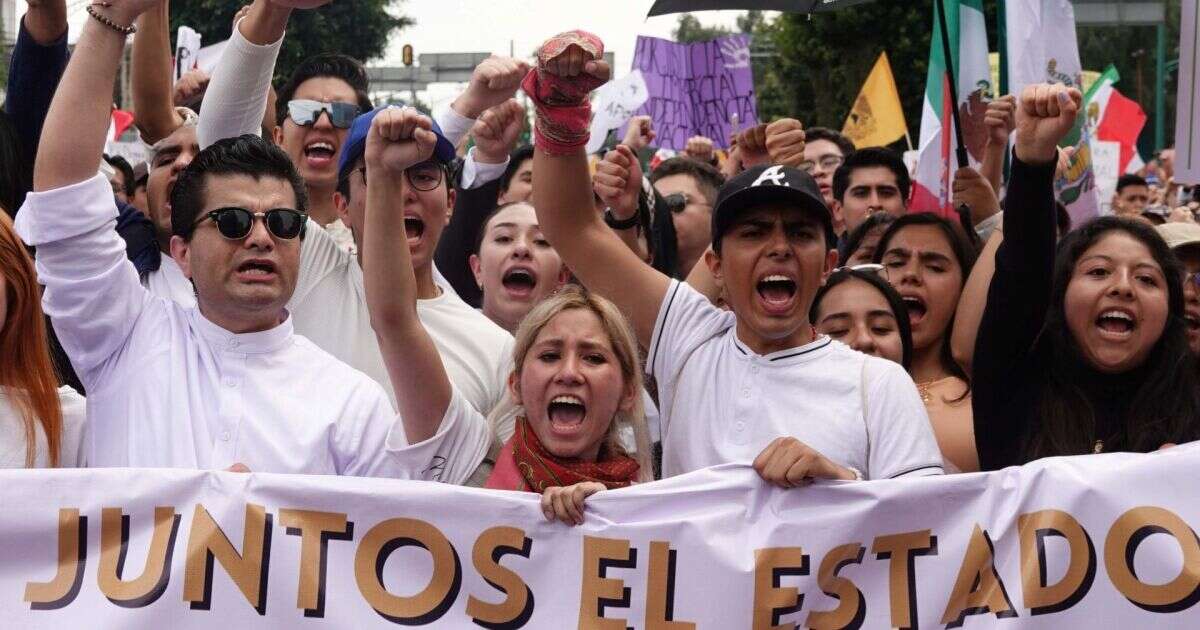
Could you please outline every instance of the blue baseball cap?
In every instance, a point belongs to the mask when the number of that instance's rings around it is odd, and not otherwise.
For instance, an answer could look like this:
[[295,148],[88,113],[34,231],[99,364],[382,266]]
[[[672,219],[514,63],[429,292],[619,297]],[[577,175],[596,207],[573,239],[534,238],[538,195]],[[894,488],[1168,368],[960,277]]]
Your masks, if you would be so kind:
[[[392,106],[384,106],[358,116],[353,123],[346,141],[343,145],[338,167],[339,181],[349,175],[349,170],[356,161],[364,155],[367,137],[376,114]],[[432,158],[447,165],[452,164],[457,154],[454,146],[445,136],[436,120],[433,120],[432,131],[437,135],[437,139]]]

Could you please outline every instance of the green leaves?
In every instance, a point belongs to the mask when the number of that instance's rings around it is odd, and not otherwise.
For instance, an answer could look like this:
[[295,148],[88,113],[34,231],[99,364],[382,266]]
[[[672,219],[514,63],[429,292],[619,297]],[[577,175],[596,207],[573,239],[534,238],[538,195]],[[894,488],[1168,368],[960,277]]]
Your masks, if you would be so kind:
[[[275,76],[277,85],[289,77],[294,68],[306,57],[325,52],[337,52],[351,56],[364,62],[382,56],[387,46],[390,35],[400,29],[415,24],[412,20],[390,10],[391,0],[341,0],[315,10],[295,11],[291,17],[285,42],[280,54]],[[187,25],[200,32],[206,45],[227,39],[231,31],[233,15],[250,0],[191,0],[173,3],[171,9],[172,39],[179,25]]]

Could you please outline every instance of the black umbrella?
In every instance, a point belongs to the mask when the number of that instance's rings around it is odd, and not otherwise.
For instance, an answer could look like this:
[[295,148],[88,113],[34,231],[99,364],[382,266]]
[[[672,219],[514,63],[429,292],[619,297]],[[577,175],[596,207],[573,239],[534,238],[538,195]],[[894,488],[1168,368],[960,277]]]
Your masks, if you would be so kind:
[[824,12],[838,10],[846,7],[871,1],[872,0],[657,0],[650,10],[648,16],[653,16],[674,13],[709,10],[751,10],[755,9],[805,13]]

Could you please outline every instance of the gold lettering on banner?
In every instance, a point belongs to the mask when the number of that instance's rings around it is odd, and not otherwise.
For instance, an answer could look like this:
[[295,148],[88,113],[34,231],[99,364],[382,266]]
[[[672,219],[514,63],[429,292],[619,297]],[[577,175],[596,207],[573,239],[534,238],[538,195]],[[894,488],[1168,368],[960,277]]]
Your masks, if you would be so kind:
[[976,524],[971,536],[963,561],[941,622],[947,624],[947,628],[961,627],[968,615],[992,613],[998,618],[1009,618],[1017,616],[1001,579],[994,566],[994,545],[986,531]]
[[607,569],[612,568],[636,568],[637,550],[631,547],[629,540],[585,536],[583,543],[583,571],[578,630],[626,630],[627,619],[605,619],[606,607],[629,608],[632,592],[621,579],[607,577]]
[[877,537],[873,543],[871,551],[879,560],[890,559],[889,570],[889,586],[891,623],[893,628],[911,629],[917,627],[918,614],[914,559],[918,556],[937,555],[937,539],[929,529],[925,530]]
[[757,630],[792,630],[796,627],[794,623],[779,626],[782,616],[800,611],[803,604],[803,597],[796,587],[782,587],[782,578],[786,576],[801,576],[809,574],[809,560],[800,547],[761,548],[755,551],[754,600],[752,619],[752,629]]
[[[362,540],[355,555],[354,570],[359,591],[376,612],[390,621],[404,625],[422,625],[432,623],[444,615],[456,599],[461,585],[462,570],[459,557],[453,546],[440,530],[424,520],[406,518],[394,518],[379,523],[369,530]],[[433,571],[428,584],[423,590],[412,596],[398,596],[388,592],[383,584],[383,571],[387,560],[393,551],[406,546],[415,546],[428,551],[433,561]]]
[[[1120,593],[1132,603],[1148,611],[1162,613],[1180,612],[1194,605],[1200,598],[1200,544],[1194,531],[1175,513],[1159,507],[1148,506],[1130,509],[1119,517],[1110,529],[1105,542],[1105,564],[1110,580]],[[1183,563],[1179,576],[1164,584],[1148,584],[1139,579],[1134,570],[1134,560],[1138,547],[1145,539],[1154,534],[1166,534],[1172,536],[1182,551]]]
[[666,541],[652,541],[650,545],[647,587],[645,630],[695,630],[696,623],[674,620],[674,607],[676,564],[677,551],[670,548],[670,543]]
[[119,606],[130,608],[140,608],[153,603],[164,593],[169,581],[171,561],[179,527],[180,517],[173,507],[156,507],[154,511],[154,527],[146,562],[140,575],[133,579],[122,579],[127,555],[130,532],[130,517],[123,514],[122,508],[103,508],[101,519],[101,545],[98,578],[98,586],[105,597]]
[[78,508],[61,508],[58,514],[58,551],[56,576],[49,582],[27,582],[24,593],[24,601],[29,602],[31,610],[50,610],[59,609],[72,603],[81,589],[86,559],[87,516],[81,516]]
[[499,563],[503,556],[513,554],[529,559],[531,552],[532,542],[520,528],[497,526],[484,531],[477,539],[473,548],[472,561],[479,575],[490,585],[506,595],[506,600],[495,605],[469,595],[466,612],[475,623],[490,630],[509,630],[522,627],[527,624],[534,611],[534,596],[529,587],[517,573]]
[[[1032,615],[1050,614],[1069,609],[1084,597],[1090,589],[1096,572],[1096,553],[1093,543],[1088,534],[1075,518],[1066,512],[1058,510],[1044,510],[1019,516],[1018,523],[1020,546],[1022,587],[1024,607],[1029,608]],[[1069,563],[1064,577],[1054,585],[1048,585],[1045,539],[1051,536],[1063,537],[1069,546]]]
[[303,609],[306,617],[323,618],[325,606],[328,544],[329,540],[353,540],[353,523],[348,521],[347,514],[305,510],[281,509],[279,513],[281,527],[285,527],[288,535],[301,537],[301,548],[297,596],[297,608]]
[[855,630],[861,627],[865,619],[866,609],[865,599],[862,593],[851,580],[838,576],[841,569],[850,564],[861,564],[865,553],[865,547],[858,543],[851,543],[836,547],[823,557],[818,574],[818,585],[824,593],[839,600],[839,606],[831,611],[811,611],[805,625],[812,630]]
[[242,552],[238,553],[224,532],[202,504],[196,504],[189,534],[183,594],[184,601],[190,602],[193,610],[209,610],[211,603],[214,559],[221,565],[249,603],[261,615],[265,615],[273,518],[262,505],[246,504]]

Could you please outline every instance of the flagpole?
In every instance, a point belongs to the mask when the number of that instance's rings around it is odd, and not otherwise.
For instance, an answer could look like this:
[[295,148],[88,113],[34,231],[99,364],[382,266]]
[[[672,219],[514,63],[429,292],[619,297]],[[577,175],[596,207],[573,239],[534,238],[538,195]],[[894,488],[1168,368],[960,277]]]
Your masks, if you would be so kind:
[[914,148],[909,131],[907,129],[907,124],[906,126],[905,133],[905,137],[907,145],[909,151],[913,151]]
[[948,87],[952,101],[951,114],[957,145],[956,157],[959,168],[969,167],[969,158],[965,144],[958,109],[958,103],[957,86],[946,18],[944,0],[936,0],[935,7],[942,35],[942,45],[948,79]]

